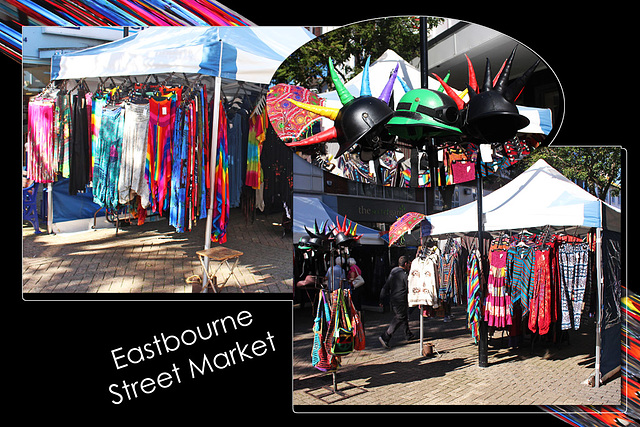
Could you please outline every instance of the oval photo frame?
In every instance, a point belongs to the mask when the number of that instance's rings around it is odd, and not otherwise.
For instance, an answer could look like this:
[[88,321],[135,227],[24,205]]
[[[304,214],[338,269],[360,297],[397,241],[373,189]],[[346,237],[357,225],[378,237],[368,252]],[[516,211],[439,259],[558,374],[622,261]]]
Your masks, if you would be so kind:
[[[508,36],[481,25],[444,18],[394,17],[358,22],[326,33],[304,45],[283,62],[267,95],[267,114],[276,133],[298,156],[332,174],[357,182],[407,188],[430,187],[434,176],[438,187],[469,182],[475,179],[477,173],[487,176],[497,174],[516,163],[537,147],[549,145],[557,133],[564,114],[562,89],[556,75],[543,59],[524,45]],[[420,40],[421,28],[428,20],[430,28],[426,56]],[[428,63],[426,77],[420,70],[426,59]],[[336,46],[351,46],[345,50]]]

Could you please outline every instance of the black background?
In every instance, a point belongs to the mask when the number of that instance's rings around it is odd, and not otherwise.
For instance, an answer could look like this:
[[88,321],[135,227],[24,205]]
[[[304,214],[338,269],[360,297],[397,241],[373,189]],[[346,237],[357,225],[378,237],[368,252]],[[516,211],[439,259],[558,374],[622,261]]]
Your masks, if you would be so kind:
[[[6,287],[10,303],[4,311],[6,337],[2,340],[4,377],[9,377],[10,412],[29,422],[66,421],[73,425],[83,422],[99,424],[149,422],[165,425],[177,421],[214,423],[275,422],[364,422],[362,413],[355,417],[342,414],[329,420],[315,415],[294,414],[292,410],[292,309],[290,301],[222,301],[211,298],[205,301],[165,300],[160,296],[127,300],[121,296],[100,296],[88,302],[89,296],[47,295],[44,300],[25,298],[21,292],[21,253],[16,249],[22,240],[16,218],[12,217],[3,229],[10,234],[12,242],[3,263],[11,278]],[[624,43],[631,40],[622,34],[626,12],[605,4],[593,11],[550,2],[473,2],[473,6],[459,2],[430,2],[348,3],[310,2],[285,0],[276,2],[222,2],[257,25],[342,25],[377,17],[420,14],[461,19],[489,27],[512,37],[536,52],[551,66],[562,86],[565,102],[565,117],[553,145],[624,145],[630,162],[636,157],[632,139],[637,92],[633,70],[633,55]],[[143,345],[155,335],[181,332],[242,310],[249,310],[255,319],[252,326],[192,350],[212,352],[224,351],[236,341],[247,342],[264,338],[266,329],[275,337],[276,352],[194,380],[187,377],[188,350],[117,371],[111,357],[112,348]],[[17,213],[21,171],[19,142],[22,122],[21,103],[21,65],[1,54],[5,105],[3,127],[13,132],[5,142],[11,149],[9,167],[5,174],[10,196],[4,212]],[[111,383],[153,377],[170,368],[172,360],[182,367],[183,382],[120,405],[112,405],[108,387]],[[549,414],[537,416],[506,415],[490,419],[501,424],[511,424],[526,419],[548,425],[567,425]],[[422,420],[432,422],[457,422],[462,420],[452,415],[429,415]],[[491,418],[469,415],[471,422]],[[376,415],[378,421],[390,422],[386,415]]]

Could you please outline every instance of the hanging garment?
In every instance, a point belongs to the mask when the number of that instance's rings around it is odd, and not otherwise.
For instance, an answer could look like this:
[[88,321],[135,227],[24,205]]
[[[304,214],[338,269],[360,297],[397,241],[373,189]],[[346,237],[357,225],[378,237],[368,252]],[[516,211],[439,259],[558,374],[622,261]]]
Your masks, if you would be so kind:
[[507,293],[506,278],[506,250],[495,248],[490,253],[490,264],[489,275],[487,285],[487,295],[485,301],[485,310],[484,315],[488,325],[498,328],[505,328],[512,323],[512,313],[511,296]]
[[[230,186],[230,204],[231,208],[240,207],[243,182],[243,149],[242,145],[243,137],[243,128],[242,124],[243,118],[243,113],[236,111],[228,119],[228,127],[227,131],[229,151],[229,164]],[[246,161],[245,166],[246,169]]]
[[561,329],[564,330],[572,328],[579,329],[585,304],[585,296],[589,294],[589,248],[588,243],[580,243],[576,244],[566,243],[559,246],[558,253],[558,260],[560,275],[561,323]]
[[54,138],[55,140],[54,125],[55,103],[53,100],[41,99],[32,99],[28,105],[28,132],[26,148],[27,158],[27,177],[37,182],[44,183],[50,183],[54,182],[57,169],[55,162]]
[[215,174],[212,193],[213,201],[211,238],[213,242],[226,243],[226,229],[228,221],[229,211],[228,188],[229,188],[228,173],[228,156],[226,130],[227,129],[226,114],[221,105],[219,119],[218,148],[216,157]]
[[255,189],[259,189],[263,179],[262,175],[260,158],[262,145],[266,137],[267,121],[266,110],[261,114],[255,114],[250,118],[249,127],[248,149],[247,156],[247,169],[245,181],[245,184]]
[[92,110],[90,127],[91,127],[92,160],[91,168],[92,172],[93,187],[95,187],[96,183],[94,176],[93,169],[95,166],[95,160],[102,149],[100,138],[100,128],[102,117],[102,111],[109,101],[109,92],[107,91],[101,93],[95,93],[92,102]]
[[478,250],[474,250],[469,255],[467,263],[467,296],[468,329],[470,329],[474,342],[478,343],[479,329],[479,323],[482,318],[482,303],[481,296],[482,292],[480,278],[481,280],[481,271],[480,254]]
[[100,128],[100,150],[94,164],[94,181],[97,185],[93,190],[93,201],[99,205],[113,211],[117,209],[119,201],[118,192],[118,183],[120,172],[120,159],[121,155],[124,123],[124,108],[120,106],[110,106],[103,109]]
[[474,162],[460,161],[455,161],[451,163],[451,167],[453,178],[453,184],[469,182],[470,181],[475,180],[475,175],[476,165]]
[[170,155],[172,124],[174,117],[172,117],[172,95],[166,98],[149,98],[150,114],[148,136],[146,167],[146,177],[149,184],[152,210],[162,215],[164,208],[165,200],[170,187],[170,165],[171,159]]
[[461,303],[460,280],[460,270],[458,253],[460,246],[455,240],[449,239],[439,259],[440,263],[439,270],[440,276],[439,297],[442,301],[458,303]]
[[522,308],[522,318],[528,314],[529,306],[529,289],[532,287],[535,250],[532,246],[521,245],[510,246],[507,252],[506,267],[507,289],[511,296],[511,300],[514,305],[519,304]]
[[149,205],[149,186],[145,176],[145,168],[148,132],[149,110],[149,103],[142,104],[124,103],[124,118],[122,140],[122,147],[118,188],[119,203],[125,205],[139,195],[142,207],[146,209]]
[[57,170],[64,178],[68,178],[70,165],[69,162],[69,144],[71,121],[71,98],[69,94],[63,91],[60,91],[56,103],[56,117],[55,121],[56,137]]
[[186,198],[187,176],[187,164],[189,124],[184,107],[180,106],[176,113],[176,122],[174,130],[174,135],[172,143],[172,163],[171,186],[169,224],[176,228],[176,232],[185,232],[185,226]]
[[537,332],[541,335],[548,333],[550,328],[551,323],[557,320],[556,301],[557,303],[557,258],[553,246],[538,248],[535,253],[534,276],[534,282],[533,293],[530,301],[530,305],[528,327],[533,333]]
[[435,308],[439,308],[438,291],[439,287],[438,258],[438,253],[435,252],[427,256],[417,257],[412,261],[408,277],[408,306],[411,307],[419,305],[427,305]]
[[70,163],[69,186],[69,195],[75,195],[80,191],[84,191],[86,186],[90,182],[91,172],[91,145],[89,139],[89,116],[86,99],[86,92],[80,88],[77,94],[73,96],[72,119],[72,123],[70,135]]

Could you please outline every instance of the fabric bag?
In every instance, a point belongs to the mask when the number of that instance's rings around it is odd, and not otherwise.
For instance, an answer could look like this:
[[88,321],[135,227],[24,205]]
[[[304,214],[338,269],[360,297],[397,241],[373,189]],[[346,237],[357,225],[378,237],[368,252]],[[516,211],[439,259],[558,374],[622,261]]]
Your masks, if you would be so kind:
[[350,308],[352,315],[354,334],[354,350],[364,350],[365,346],[365,331],[360,316],[358,312],[350,299]]
[[322,371],[327,372],[335,370],[339,365],[339,360],[334,356],[330,354],[327,350],[326,342],[328,337],[328,328],[331,317],[330,309],[322,290],[319,295],[317,316],[315,320],[313,329],[314,333],[314,339],[311,353],[312,357],[312,366]]
[[357,275],[354,279],[353,278],[352,285],[354,289],[358,288],[364,284],[365,282],[361,275]]
[[350,316],[346,309],[344,292],[341,288],[337,290],[336,317],[332,340],[331,353],[335,355],[345,355],[351,353],[354,349],[354,336]]

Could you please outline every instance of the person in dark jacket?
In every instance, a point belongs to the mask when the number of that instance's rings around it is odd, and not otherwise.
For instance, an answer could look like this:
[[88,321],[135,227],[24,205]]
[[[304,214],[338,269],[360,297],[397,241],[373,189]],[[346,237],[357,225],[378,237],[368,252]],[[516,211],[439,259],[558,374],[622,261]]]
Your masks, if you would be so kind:
[[392,336],[397,329],[402,327],[406,340],[411,340],[415,338],[410,330],[408,320],[408,273],[411,265],[409,259],[405,256],[400,256],[398,262],[398,266],[392,269],[380,293],[380,306],[382,306],[385,297],[389,296],[390,303],[394,316],[386,331],[378,339],[385,348],[390,348],[389,343]]

